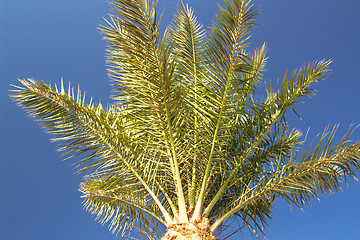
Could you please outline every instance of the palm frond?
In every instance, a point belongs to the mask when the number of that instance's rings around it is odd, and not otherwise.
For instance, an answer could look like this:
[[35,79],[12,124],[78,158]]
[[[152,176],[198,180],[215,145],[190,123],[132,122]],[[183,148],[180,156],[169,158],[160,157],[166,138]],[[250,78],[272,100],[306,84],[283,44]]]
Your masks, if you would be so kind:
[[299,206],[309,202],[312,197],[316,197],[321,193],[330,193],[338,190],[341,183],[345,181],[347,176],[355,178],[353,168],[360,170],[360,141],[349,145],[349,137],[353,131],[348,131],[337,145],[333,146],[332,144],[336,131],[336,127],[330,134],[324,133],[311,152],[311,145],[304,151],[300,151],[298,156],[294,153],[289,157],[287,162],[280,157],[276,159],[278,163],[277,168],[263,176],[258,183],[252,185],[247,187],[245,192],[237,199],[237,203],[234,202],[232,209],[228,211],[213,224],[212,230],[214,230],[228,217],[244,208],[253,204],[259,201],[265,202],[274,197],[281,198],[292,204]]
[[[231,144],[228,145],[231,150],[227,151],[232,159],[236,159],[229,169],[230,174],[226,175],[226,178],[221,183],[220,189],[212,199],[205,212],[207,216],[218,201],[229,188],[228,185],[233,182],[241,169],[246,169],[251,172],[251,167],[247,165],[253,159],[252,166],[263,166],[266,162],[266,158],[257,158],[259,160],[265,162],[260,162],[256,161],[256,156],[258,153],[263,151],[265,143],[270,139],[275,139],[280,137],[287,129],[284,122],[283,117],[288,109],[292,109],[292,105],[298,103],[299,99],[306,97],[310,97],[313,93],[312,85],[322,79],[328,71],[327,66],[331,63],[328,61],[320,61],[320,62],[312,64],[305,68],[301,68],[293,73],[289,80],[285,77],[281,86],[281,90],[275,92],[268,86],[268,96],[263,103],[254,103],[249,108],[247,114],[243,114],[241,118],[238,118],[238,123],[231,138]],[[295,140],[299,138],[298,132],[293,135],[285,136],[285,141],[289,140],[290,145],[283,145],[282,148],[291,149],[299,143]],[[252,181],[259,176],[251,175]],[[280,131],[276,129],[285,128]],[[282,156],[283,152],[278,156]]]
[[184,169],[192,169],[190,174],[183,174],[182,179],[186,188],[190,208],[193,208],[195,204],[195,197],[197,189],[197,185],[198,165],[202,162],[203,156],[199,149],[201,138],[201,123],[198,109],[206,107],[201,98],[208,87],[204,81],[204,61],[203,44],[205,32],[197,21],[192,9],[186,5],[181,4],[175,17],[174,22],[169,31],[173,40],[174,47],[173,52],[173,56],[176,62],[175,76],[183,89],[186,89],[186,96],[182,112],[186,119],[186,129],[185,134],[181,139],[182,144],[179,147],[187,149],[181,160]]
[[124,174],[122,176],[110,177],[106,179],[102,175],[101,177],[88,179],[81,184],[80,190],[83,194],[85,209],[96,215],[102,225],[107,222],[110,222],[109,228],[114,232],[121,233],[122,238],[126,234],[130,234],[134,227],[136,227],[138,231],[150,237],[154,237],[154,233],[152,229],[157,227],[158,224],[166,225],[166,223],[162,217],[161,212],[157,206],[153,204],[151,197],[143,188],[139,182]]
[[207,138],[210,140],[210,145],[203,179],[193,218],[200,218],[205,197],[206,188],[209,184],[209,180],[214,162],[213,160],[218,149],[216,144],[223,141],[219,138],[226,138],[226,132],[231,124],[231,117],[234,113],[232,106],[233,98],[231,93],[235,90],[233,86],[237,86],[236,82],[239,78],[236,77],[238,73],[248,71],[248,64],[242,64],[247,62],[248,58],[244,53],[246,46],[246,40],[249,29],[254,25],[253,21],[256,16],[256,9],[251,6],[249,1],[235,1],[225,2],[226,8],[220,8],[217,18],[212,30],[209,34],[209,38],[206,49],[208,81],[212,91],[208,91],[207,96],[213,107],[209,107],[205,110],[210,119],[207,128],[209,134]]
[[111,107],[106,113],[100,104],[96,107],[91,103],[86,106],[80,92],[75,96],[69,87],[69,94],[66,94],[62,83],[60,93],[54,90],[48,85],[38,81],[31,80],[19,80],[25,87],[19,87],[11,97],[17,102],[32,116],[42,122],[42,126],[50,133],[55,134],[54,141],[63,141],[64,146],[59,149],[66,152],[69,157],[81,154],[87,154],[89,155],[78,163],[76,167],[81,167],[82,171],[91,169],[96,172],[101,172],[105,174],[122,171],[133,176],[151,196],[163,213],[165,217],[166,221],[172,221],[167,211],[163,206],[149,184],[155,184],[154,178],[157,174],[156,162],[146,161],[142,155],[134,153],[135,146],[123,125],[121,112],[116,112]]
[[178,84],[174,84],[174,61],[170,58],[171,44],[167,44],[166,36],[161,42],[159,39],[158,26],[156,22],[156,5],[149,7],[147,1],[137,0],[129,0],[127,1],[115,1],[113,5],[113,11],[119,17],[112,17],[112,23],[102,28],[106,39],[110,42],[109,57],[110,67],[109,71],[114,81],[118,93],[116,97],[121,105],[126,107],[128,111],[128,118],[132,119],[137,128],[152,138],[153,149],[158,149],[163,158],[168,160],[171,167],[173,181],[176,185],[180,211],[182,219],[186,219],[185,210],[185,203],[179,169],[179,156],[177,150],[179,141],[175,141],[183,134],[185,122],[180,110],[184,100],[183,90]]

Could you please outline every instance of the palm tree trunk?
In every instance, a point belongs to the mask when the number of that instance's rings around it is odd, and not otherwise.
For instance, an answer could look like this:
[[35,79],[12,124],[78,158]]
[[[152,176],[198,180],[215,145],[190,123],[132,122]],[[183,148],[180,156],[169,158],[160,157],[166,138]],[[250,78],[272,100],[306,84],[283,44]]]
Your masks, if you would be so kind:
[[193,221],[195,222],[190,221],[186,223],[178,223],[172,224],[167,227],[167,231],[165,235],[162,239],[163,240],[218,240],[216,237],[210,230],[209,222],[207,218],[205,218],[198,221]]

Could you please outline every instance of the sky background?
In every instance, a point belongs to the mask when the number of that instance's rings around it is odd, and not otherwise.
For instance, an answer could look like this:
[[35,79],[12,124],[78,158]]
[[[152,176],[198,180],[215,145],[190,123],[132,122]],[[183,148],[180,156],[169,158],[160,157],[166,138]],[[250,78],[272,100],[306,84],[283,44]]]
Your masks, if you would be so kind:
[[[108,102],[111,91],[105,65],[105,50],[106,44],[97,28],[102,18],[108,16],[108,1],[101,0],[0,0],[0,171],[0,240],[58,240],[69,239],[106,240],[117,239],[107,229],[96,222],[94,216],[84,211],[81,204],[80,194],[77,189],[82,176],[74,174],[73,161],[61,161],[62,155],[56,151],[57,145],[49,141],[50,136],[41,129],[38,123],[27,117],[23,111],[8,99],[10,84],[18,85],[17,78],[31,78],[59,84],[61,78],[75,86],[79,84],[82,91],[103,103]],[[258,21],[261,25],[256,27],[252,32],[251,49],[261,46],[266,41],[268,48],[268,63],[264,79],[273,82],[282,77],[286,71],[313,61],[323,59],[332,59],[332,74],[324,81],[316,85],[319,94],[296,108],[305,122],[300,121],[296,117],[289,115],[289,125],[305,132],[310,128],[310,137],[322,131],[326,126],[340,123],[339,137],[351,123],[360,124],[359,100],[360,74],[360,46],[360,0],[304,0],[300,1],[286,0],[253,0],[254,4],[259,5],[262,16]],[[355,240],[360,238],[360,183],[351,180],[348,187],[344,185],[343,191],[329,196],[322,196],[321,201],[315,201],[303,211],[292,209],[282,202],[278,202],[266,232],[268,240],[339,239]],[[183,0],[192,6],[199,20],[205,27],[209,26],[221,0]],[[160,11],[165,8],[162,24],[162,30],[168,25],[175,12],[176,0],[159,0],[158,7]],[[353,140],[360,139],[360,129],[353,136]],[[246,232],[241,239],[252,239]],[[232,237],[239,240],[241,235]]]

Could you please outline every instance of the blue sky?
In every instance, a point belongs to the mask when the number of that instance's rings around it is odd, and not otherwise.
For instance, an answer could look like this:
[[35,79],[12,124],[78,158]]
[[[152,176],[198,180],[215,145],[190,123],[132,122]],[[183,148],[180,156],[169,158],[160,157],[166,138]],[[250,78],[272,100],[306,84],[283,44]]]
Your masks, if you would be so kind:
[[[0,0],[0,143],[0,239],[7,240],[32,239],[36,240],[79,239],[97,240],[116,239],[107,229],[96,222],[92,215],[82,210],[80,194],[77,190],[82,177],[73,173],[72,161],[62,161],[61,153],[56,152],[56,144],[49,142],[50,135],[46,134],[37,123],[27,117],[24,112],[8,99],[10,84],[17,84],[17,78],[30,78],[58,83],[60,78],[79,86],[86,94],[105,103],[109,101],[110,90],[104,59],[106,44],[97,28],[103,17],[107,17],[108,9],[107,0]],[[305,131],[310,128],[312,136],[322,131],[326,126],[341,123],[339,133],[344,132],[351,123],[360,124],[359,102],[360,74],[359,68],[360,44],[360,0],[305,0],[301,1],[285,0],[260,1],[253,0],[254,4],[259,5],[262,15],[258,22],[262,24],[253,30],[250,48],[255,48],[266,42],[269,49],[267,71],[264,77],[265,81],[275,81],[283,76],[286,71],[314,60],[333,59],[331,76],[317,85],[318,94],[296,108],[303,118],[304,123],[293,116],[289,116],[290,125]],[[360,239],[358,228],[360,224],[360,183],[351,180],[349,186],[343,186],[343,191],[333,195],[323,197],[302,211],[290,208],[280,201],[274,209],[273,220],[266,231],[268,240],[335,239]],[[220,0],[183,0],[194,8],[199,21],[205,26],[209,26]],[[169,0],[159,0],[159,11],[166,7],[162,23],[163,28],[169,23],[174,13],[177,1]],[[360,129],[353,136],[354,140],[360,140]],[[251,239],[248,234],[244,234],[242,239]]]

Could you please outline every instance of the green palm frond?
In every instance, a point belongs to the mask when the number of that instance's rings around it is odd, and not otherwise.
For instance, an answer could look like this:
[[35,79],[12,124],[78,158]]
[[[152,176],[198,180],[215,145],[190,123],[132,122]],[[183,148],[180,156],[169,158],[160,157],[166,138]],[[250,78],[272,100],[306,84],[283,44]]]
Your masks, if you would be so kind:
[[[143,191],[150,195],[155,204],[159,207],[163,214],[168,215],[168,213],[159,200],[160,196],[166,194],[166,190],[159,195],[156,195],[156,189],[161,187],[161,183],[153,176],[157,176],[159,163],[148,161],[142,156],[146,151],[140,149],[130,136],[122,116],[121,110],[118,111],[110,107],[108,111],[105,111],[100,104],[96,107],[91,103],[85,106],[84,99],[79,91],[76,98],[70,87],[67,95],[65,92],[62,83],[60,92],[53,90],[50,86],[38,81],[30,80],[19,80],[25,87],[19,87],[12,96],[15,101],[19,102],[28,112],[32,116],[39,120],[47,131],[55,135],[53,141],[62,141],[63,146],[59,149],[65,152],[70,157],[82,154],[89,155],[82,160],[77,165],[82,171],[91,170],[90,176],[94,175],[104,177],[114,176],[119,177],[119,173],[126,174],[128,179],[142,187]],[[171,221],[168,216],[165,220],[166,221]]]
[[166,223],[163,219],[160,211],[157,206],[153,204],[151,197],[137,181],[131,181],[125,174],[122,176],[118,176],[107,179],[103,177],[87,179],[83,184],[82,182],[80,191],[83,192],[84,203],[85,209],[96,215],[102,225],[107,222],[111,222],[109,228],[114,232],[121,233],[121,238],[129,231],[136,227],[143,233],[150,236],[154,235],[151,229],[156,228],[159,223],[166,225]]
[[174,45],[173,56],[176,60],[177,65],[175,71],[176,77],[181,86],[186,92],[186,97],[182,112],[186,118],[186,126],[184,136],[180,138],[182,142],[181,147],[187,149],[181,160],[184,169],[193,169],[190,171],[186,171],[182,176],[182,180],[187,188],[188,201],[192,209],[195,204],[195,196],[198,188],[196,180],[198,175],[199,165],[202,165],[205,154],[199,146],[203,145],[201,136],[202,129],[204,125],[200,119],[202,114],[198,110],[206,108],[206,103],[202,98],[203,93],[209,88],[204,81],[204,61],[203,44],[205,33],[193,14],[193,10],[186,5],[181,4],[175,17],[174,22],[170,29],[170,33]]
[[[173,180],[175,184],[181,213],[185,211],[185,203],[180,175],[178,149],[181,149],[181,142],[174,140],[184,133],[185,122],[181,109],[185,98],[181,86],[174,83],[174,60],[170,58],[171,48],[166,46],[168,40],[159,41],[158,27],[156,21],[156,5],[149,7],[146,1],[114,1],[113,10],[118,16],[112,18],[113,23],[103,27],[105,38],[110,42],[109,59],[110,74],[114,80],[115,90],[120,93],[116,98],[120,100],[120,104],[128,109],[128,118],[132,118],[133,124],[142,129],[138,133],[144,133],[153,139],[150,144],[153,144],[153,149],[158,149],[161,158],[167,159],[171,167]],[[181,214],[180,219],[186,219],[186,215]]]
[[239,80],[237,76],[238,72],[245,72],[249,71],[248,57],[244,53],[246,46],[246,41],[249,29],[254,25],[253,21],[257,14],[256,9],[252,7],[248,1],[232,1],[226,2],[226,9],[220,8],[219,13],[214,24],[212,31],[210,32],[206,48],[207,65],[206,67],[210,89],[206,94],[212,106],[207,108],[206,111],[209,119],[207,129],[210,146],[207,158],[206,167],[201,187],[193,218],[200,218],[206,193],[206,189],[209,184],[209,180],[217,153],[217,142],[222,142],[227,136],[226,132],[231,126],[231,119],[234,115],[233,102],[233,94],[234,88]]
[[355,177],[353,168],[360,170],[360,142],[358,142],[348,145],[352,130],[345,134],[340,144],[333,146],[332,142],[335,136],[336,128],[330,134],[324,133],[312,151],[310,151],[310,146],[296,157],[294,153],[286,160],[279,156],[274,163],[274,170],[270,171],[263,175],[259,182],[254,184],[250,181],[248,186],[244,190],[243,194],[235,201],[230,209],[211,226],[215,229],[228,217],[244,208],[255,205],[260,201],[264,203],[275,197],[282,198],[288,202],[297,206],[300,206],[310,201],[312,197],[316,197],[320,193],[330,193],[338,190],[340,185],[346,178],[346,176]]
[[[69,158],[86,152],[89,155],[78,163],[76,167],[81,167],[81,171],[87,170],[109,172],[114,168],[123,167],[125,168],[130,167],[127,171],[138,174],[135,169],[131,168],[131,160],[135,146],[127,132],[123,121],[121,110],[110,107],[106,111],[100,103],[97,107],[91,102],[85,106],[85,99],[81,97],[81,91],[75,96],[71,87],[66,94],[62,83],[61,86],[61,91],[54,90],[48,85],[41,82],[28,79],[30,80],[20,80],[24,87],[19,87],[11,97],[27,110],[27,112],[37,120],[42,122],[42,126],[50,133],[55,135],[52,141],[62,141],[62,147],[58,150],[65,151]],[[124,165],[119,165],[119,159],[124,160]]]

